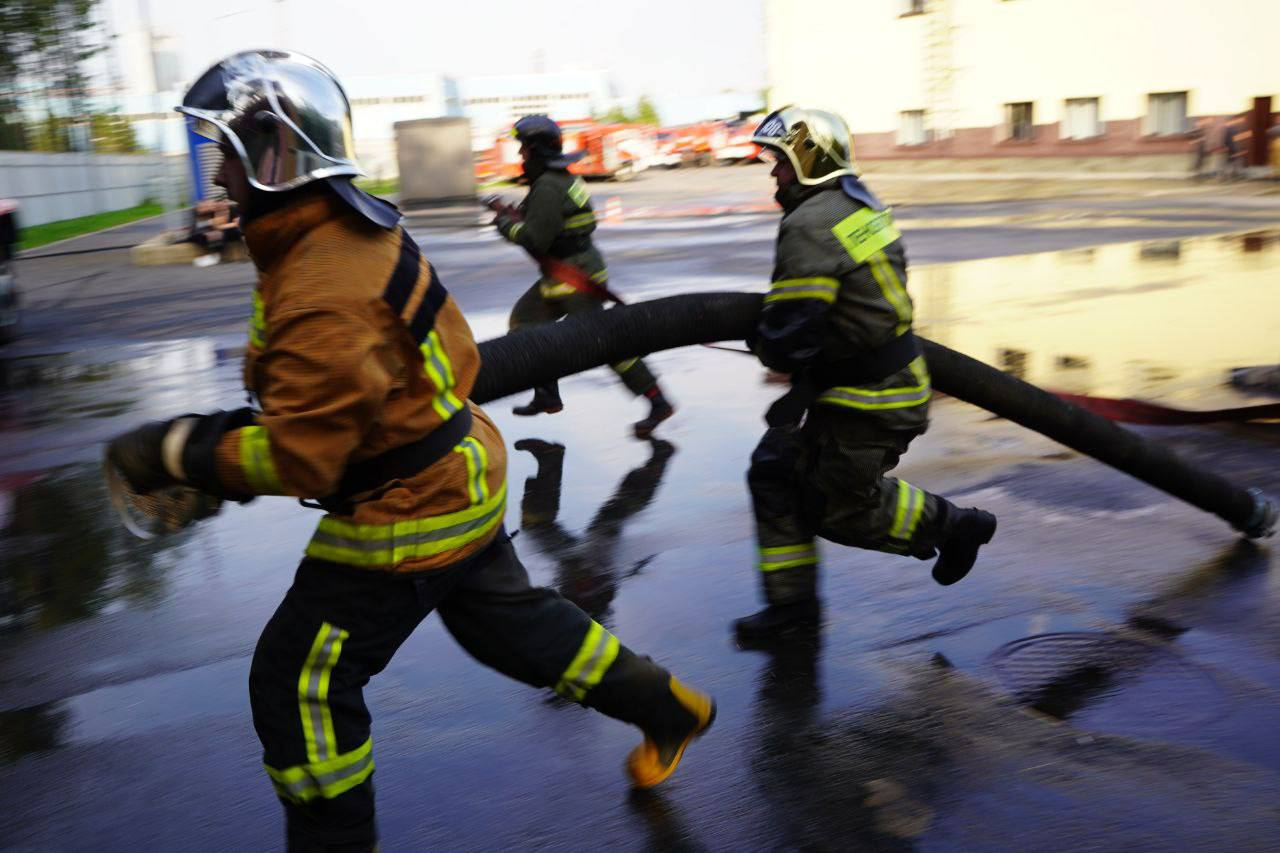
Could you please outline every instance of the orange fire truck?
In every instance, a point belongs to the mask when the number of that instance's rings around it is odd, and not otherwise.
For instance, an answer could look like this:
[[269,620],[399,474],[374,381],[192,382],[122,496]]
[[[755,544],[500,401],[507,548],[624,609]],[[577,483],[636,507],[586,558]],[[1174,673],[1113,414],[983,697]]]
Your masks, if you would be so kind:
[[[585,152],[583,157],[569,167],[569,171],[588,179],[609,180],[626,180],[647,168],[654,160],[656,152],[656,128],[627,124],[602,124],[589,120],[560,122],[566,153]],[[518,142],[507,133],[495,140],[494,146],[478,155],[476,167],[479,180],[515,179],[521,172],[521,161]]]

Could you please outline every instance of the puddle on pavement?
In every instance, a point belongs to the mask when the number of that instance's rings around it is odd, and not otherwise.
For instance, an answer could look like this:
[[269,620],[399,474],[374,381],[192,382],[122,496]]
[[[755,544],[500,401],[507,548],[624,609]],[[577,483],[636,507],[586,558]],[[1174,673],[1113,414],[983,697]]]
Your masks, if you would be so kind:
[[515,441],[515,450],[531,453],[537,464],[536,474],[526,480],[520,506],[521,546],[529,544],[554,565],[553,586],[597,621],[607,622],[610,606],[622,583],[640,573],[653,558],[652,554],[625,560],[619,556],[620,537],[627,522],[647,508],[653,501],[671,459],[676,450],[672,443],[655,439],[649,440],[650,451],[648,460],[623,475],[614,491],[579,531],[560,520],[565,445],[535,439]]
[[1038,385],[1057,391],[1121,398],[1132,397],[1207,408],[1244,404],[1243,395],[1227,389],[1231,369],[1280,363],[1280,312],[1276,307],[1275,282],[1280,279],[1280,238],[1275,231],[1249,234],[1107,245],[1092,248],[915,267],[910,280],[921,334]]
[[23,628],[48,629],[91,617],[121,606],[145,606],[165,596],[165,576],[173,562],[169,553],[185,544],[187,533],[166,540],[140,541],[126,532],[107,505],[105,491],[97,465],[88,465],[0,478],[0,618],[0,631]]
[[[226,565],[229,578],[246,585],[270,562],[274,572],[286,572],[315,517],[284,500],[266,500],[245,513],[238,508],[180,537],[147,544],[128,538],[107,507],[96,462],[102,440],[145,419],[240,404],[238,342],[204,338],[5,360],[0,422],[6,445],[0,472],[0,630],[46,629],[128,608],[147,608],[171,593],[171,567],[184,551],[208,552],[207,565]],[[1280,269],[1280,238],[1264,233],[1243,237],[1190,239],[1158,244],[1136,244],[916,268],[911,279],[923,334],[1049,387],[1109,395],[1158,397],[1220,386],[1229,368],[1276,362],[1280,330],[1271,287]],[[725,525],[719,515],[745,505],[741,476],[765,406],[778,389],[758,384],[758,370],[741,357],[699,349],[658,355],[653,360],[680,400],[696,401],[743,385],[711,411],[690,405],[671,426],[672,443],[636,444],[625,439],[626,398],[608,371],[594,371],[564,383],[573,416],[530,423],[508,417],[509,400],[490,406],[512,449],[510,528],[524,528],[519,543],[539,581],[555,585],[598,618],[606,619],[624,581],[643,574],[655,554],[695,543],[721,545],[750,527],[742,518]],[[1020,634],[1002,634],[1003,626],[980,628],[982,657],[999,645],[1027,634],[1088,629],[1052,619]],[[472,317],[477,338],[501,334],[506,315],[488,312]],[[663,492],[660,510],[644,515],[662,486],[676,445],[680,474]],[[568,445],[567,462],[551,446],[515,444],[532,435]],[[274,541],[253,545],[244,531],[269,524]],[[743,436],[741,459],[726,452],[725,435]],[[530,475],[519,508],[514,497],[524,476]]]
[[[1253,234],[1128,244],[913,268],[911,281],[921,333],[1039,384],[1061,390],[1121,397],[1171,398],[1221,396],[1229,369],[1280,362],[1280,312],[1274,310],[1274,283],[1280,270],[1280,233]],[[7,624],[54,625],[92,614],[112,601],[140,601],[158,573],[150,568],[165,546],[146,548],[125,538],[108,513],[86,510],[84,496],[101,492],[96,465],[71,471],[63,467],[69,460],[96,461],[101,441],[144,419],[240,403],[239,340],[195,338],[151,344],[21,357],[1,361],[0,426],[7,450],[0,460],[0,547],[5,555],[0,618]],[[657,442],[628,474],[596,427],[616,419],[617,406],[602,417],[589,406],[576,406],[573,424],[531,431],[554,439],[572,425],[571,453],[588,454],[618,493],[591,499],[567,527],[556,516],[559,500],[546,494],[548,481],[561,482],[559,470],[535,477],[525,494],[523,524],[527,547],[545,556],[551,571],[588,609],[605,613],[620,581],[641,572],[660,538],[648,531],[649,543],[616,553],[622,526],[653,498],[673,449]],[[695,350],[658,355],[667,374],[679,371],[687,387],[716,388],[728,372],[745,375],[741,358]],[[768,387],[720,409],[717,427],[754,434],[759,430],[757,397],[773,396]],[[715,454],[714,437],[685,434],[677,438],[692,461]],[[596,396],[618,392],[610,376],[598,371],[569,381]],[[484,311],[471,319],[478,339],[502,333],[506,316]],[[669,495],[667,514],[691,515],[706,501],[682,493]],[[506,420],[502,401],[493,405],[510,442],[531,435],[527,425]],[[545,460],[537,453],[513,452],[512,478]],[[608,564],[605,572],[585,572],[588,563]],[[742,460],[719,460],[716,469]]]

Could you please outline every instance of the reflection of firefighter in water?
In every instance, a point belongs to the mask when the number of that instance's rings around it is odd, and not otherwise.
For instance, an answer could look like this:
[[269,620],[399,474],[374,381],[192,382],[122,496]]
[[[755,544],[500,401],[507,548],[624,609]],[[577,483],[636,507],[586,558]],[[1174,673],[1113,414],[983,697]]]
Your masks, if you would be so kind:
[[960,508],[903,480],[886,476],[913,439],[925,432],[931,391],[928,369],[912,329],[913,308],[906,287],[906,255],[890,211],[856,178],[850,133],[842,118],[824,111],[784,108],[765,118],[752,140],[773,154],[778,203],[783,207],[771,287],[749,345],[767,367],[793,375],[791,391],[768,411],[769,428],[753,455],[748,477],[757,527],[760,573],[768,607],[735,623],[740,641],[770,640],[796,627],[811,627],[818,622],[816,538],[924,559],[939,555],[932,575],[941,584],[955,583],[970,570],[978,550],[995,533],[996,517],[980,510]]
[[556,586],[560,593],[597,620],[605,619],[620,582],[638,571],[639,566],[626,574],[620,574],[616,565],[614,550],[625,522],[645,509],[653,499],[676,447],[659,439],[650,439],[652,450],[649,460],[626,475],[610,498],[598,511],[582,535],[576,536],[565,530],[558,520],[565,449],[563,445],[535,439],[524,439],[515,443],[516,449],[531,452],[539,464],[535,476],[527,479],[522,504],[522,529],[558,564]]
[[367,850],[375,848],[372,722],[362,691],[427,615],[437,609],[452,636],[476,659],[498,671],[640,727],[645,738],[627,766],[636,787],[654,786],[673,772],[689,742],[710,724],[715,712],[709,697],[685,687],[652,660],[642,657],[554,591],[533,587],[503,528],[507,492],[505,447],[497,428],[468,397],[479,368],[479,353],[463,314],[390,205],[354,188],[349,101],[332,72],[307,57],[278,50],[240,53],[214,66],[194,84],[180,109],[221,146],[224,160],[217,179],[243,212],[246,239],[260,274],[245,366],[246,384],[261,408],[183,417],[142,426],[110,442],[109,457],[136,492],[148,493],[178,483],[224,498],[247,501],[258,495],[287,495],[316,501],[325,510],[285,598],[263,631],[249,672],[250,701],[268,775],[285,810],[288,845],[295,850]]
[[[607,299],[612,298],[607,287],[608,275],[604,260],[590,236],[596,229],[596,219],[584,182],[566,170],[579,156],[564,154],[560,127],[545,114],[523,117],[513,128],[524,162],[524,175],[531,188],[517,209],[491,202],[498,215],[495,224],[504,238],[525,248],[539,264],[541,277],[516,303],[509,318],[511,328],[557,320],[566,315],[603,310]],[[649,399],[650,413],[633,426],[636,437],[645,438],[675,411],[644,361],[637,358],[611,365],[626,387],[634,394]],[[525,416],[559,412],[563,408],[557,382],[537,387],[530,403],[515,407],[514,414]]]

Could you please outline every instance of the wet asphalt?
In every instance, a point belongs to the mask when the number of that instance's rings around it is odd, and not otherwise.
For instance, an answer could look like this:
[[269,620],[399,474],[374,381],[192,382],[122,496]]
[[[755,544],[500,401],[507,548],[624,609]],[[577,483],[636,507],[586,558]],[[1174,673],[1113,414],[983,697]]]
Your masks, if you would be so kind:
[[[625,641],[718,697],[718,722],[656,795],[631,795],[620,770],[635,731],[482,669],[429,618],[370,687],[383,849],[731,850],[1197,848],[1275,849],[1280,826],[1280,596],[1269,545],[1245,543],[1221,521],[1025,430],[949,398],[933,402],[933,423],[897,469],[910,482],[999,514],[1000,531],[970,578],[947,590],[931,583],[927,563],[830,546],[823,549],[826,620],[821,635],[768,653],[733,648],[728,623],[758,606],[750,515],[743,475],[767,405],[779,392],[746,357],[696,347],[651,357],[680,410],[651,443],[627,437],[642,408],[603,370],[566,380],[562,415],[518,420],[505,400],[489,405],[512,450],[508,526],[535,581],[560,588]],[[0,363],[0,845],[3,849],[260,850],[278,846],[281,824],[249,718],[245,681],[255,639],[285,590],[317,515],[286,499],[258,499],[164,541],[138,542],[120,528],[107,505],[98,465],[101,441],[143,420],[240,403],[238,359],[253,273],[249,266],[131,268],[109,251],[31,261],[19,268],[29,304],[24,337]],[[1280,202],[1197,194],[904,209],[919,328],[936,340],[1055,389],[1213,409],[1268,399],[1225,384],[1231,369],[1280,362],[1277,300]],[[633,300],[696,290],[762,290],[768,278],[776,216],[627,220],[599,233],[617,287]],[[416,234],[482,339],[503,332],[507,308],[532,279],[529,263],[486,230],[436,227]],[[1273,426],[1141,427],[1141,433],[1242,484],[1280,492],[1280,446]]]

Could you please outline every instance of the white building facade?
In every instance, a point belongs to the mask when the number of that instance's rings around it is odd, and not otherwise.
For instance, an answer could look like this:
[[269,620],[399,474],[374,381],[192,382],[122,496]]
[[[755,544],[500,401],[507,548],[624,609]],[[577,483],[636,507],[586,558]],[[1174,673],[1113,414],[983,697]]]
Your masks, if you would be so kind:
[[1191,143],[1190,131],[1201,126],[1216,143],[1225,120],[1247,112],[1268,128],[1280,93],[1280,62],[1276,61],[1275,34],[1280,31],[1280,2],[1267,0],[805,0],[765,0],[770,106],[797,103],[834,109],[849,121],[862,159],[889,158],[1059,156],[1185,157]]

